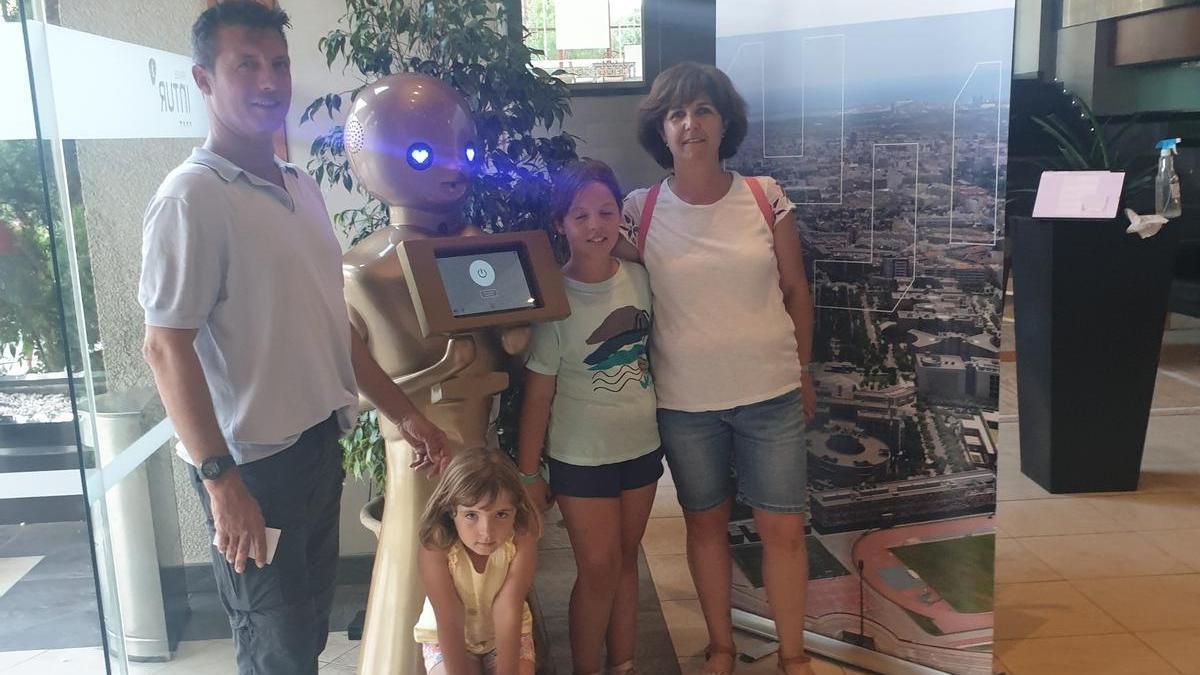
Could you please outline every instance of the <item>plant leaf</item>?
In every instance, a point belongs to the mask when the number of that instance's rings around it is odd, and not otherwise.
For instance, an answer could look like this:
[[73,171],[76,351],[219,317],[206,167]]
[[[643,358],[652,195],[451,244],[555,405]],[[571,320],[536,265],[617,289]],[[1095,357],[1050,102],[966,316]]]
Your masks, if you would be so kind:
[[1074,146],[1072,142],[1057,129],[1041,117],[1033,117],[1032,121],[1053,137],[1058,144],[1058,148],[1060,152],[1074,168],[1081,169],[1091,168],[1088,162]]

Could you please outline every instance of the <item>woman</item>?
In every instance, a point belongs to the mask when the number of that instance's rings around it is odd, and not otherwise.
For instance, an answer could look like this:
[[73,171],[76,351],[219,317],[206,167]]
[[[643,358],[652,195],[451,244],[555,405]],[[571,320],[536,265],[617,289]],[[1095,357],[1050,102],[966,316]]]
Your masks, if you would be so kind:
[[628,239],[620,253],[643,261],[649,273],[653,298],[651,357],[657,385],[659,430],[686,520],[688,561],[710,636],[703,673],[731,673],[736,662],[730,614],[731,564],[727,526],[734,494],[750,507],[763,544],[763,577],[780,641],[778,674],[791,675],[813,672],[803,649],[804,607],[808,568],[805,544],[806,460],[802,447],[803,421],[812,417],[815,398],[809,364],[812,339],[812,306],[792,204],[771,177],[746,178],[722,168],[722,160],[734,155],[747,130],[745,104],[725,74],[710,66],[685,62],[661,72],[639,110],[638,141],[670,175],[657,186],[632,192],[625,200],[624,215]]

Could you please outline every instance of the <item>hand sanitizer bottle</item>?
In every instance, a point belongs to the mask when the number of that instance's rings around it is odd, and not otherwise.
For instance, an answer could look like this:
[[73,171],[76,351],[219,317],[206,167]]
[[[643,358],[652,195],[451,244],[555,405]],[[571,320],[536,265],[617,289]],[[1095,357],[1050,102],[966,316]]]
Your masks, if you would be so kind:
[[1181,215],[1180,182],[1174,167],[1174,156],[1177,152],[1176,145],[1182,140],[1178,138],[1168,138],[1159,142],[1156,146],[1160,151],[1157,176],[1155,186],[1155,205],[1156,213],[1167,218],[1173,218]]

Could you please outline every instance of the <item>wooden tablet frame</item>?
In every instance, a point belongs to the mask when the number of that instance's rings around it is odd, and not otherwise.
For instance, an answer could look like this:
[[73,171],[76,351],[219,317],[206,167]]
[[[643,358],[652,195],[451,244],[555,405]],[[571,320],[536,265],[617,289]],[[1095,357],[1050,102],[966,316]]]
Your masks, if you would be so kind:
[[[422,333],[426,337],[469,332],[485,328],[528,324],[561,319],[570,314],[560,271],[545,233],[541,231],[518,232],[478,236],[442,237],[401,241],[397,248]],[[534,307],[495,311],[467,316],[454,316],[437,263],[438,258],[515,250],[520,257],[532,297],[538,301]]]

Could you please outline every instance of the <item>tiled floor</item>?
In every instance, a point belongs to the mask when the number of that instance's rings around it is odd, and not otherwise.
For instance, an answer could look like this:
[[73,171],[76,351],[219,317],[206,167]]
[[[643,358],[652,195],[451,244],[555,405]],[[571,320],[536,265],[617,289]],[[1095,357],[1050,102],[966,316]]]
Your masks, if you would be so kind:
[[2,596],[34,567],[42,560],[43,556],[25,556],[21,557],[14,557],[0,558],[0,596]]
[[[1162,673],[1200,675],[1200,443],[1200,349],[1177,349],[1164,353],[1157,382],[1138,492],[1114,494],[1051,495],[1019,472],[1018,421],[1001,423],[998,484],[995,635],[996,669],[1014,675]],[[1015,370],[1009,363],[1002,370],[1001,412],[1007,420],[1015,411]]]
[[[1051,495],[1020,472],[1015,365],[1005,362],[1002,371],[1000,451],[996,551],[995,670],[1013,675],[1116,674],[1200,674],[1200,490],[1200,348],[1176,350],[1164,355],[1159,374],[1138,492],[1121,494]],[[701,617],[683,554],[683,525],[670,483],[663,482],[643,545],[683,673],[694,672],[706,640]],[[774,659],[769,657],[757,663],[739,665],[739,673],[774,673]],[[823,660],[815,667],[818,673],[858,673],[862,670]]]
[[[545,514],[547,526],[539,548],[539,562],[535,585],[541,608],[551,660],[558,675],[570,675],[571,667],[568,620],[568,607],[576,570],[568,535],[558,509],[554,508]],[[649,550],[645,554],[639,573],[638,642],[635,657],[643,673],[658,675],[679,675],[675,654],[669,647],[670,642],[664,608],[658,603],[661,591],[656,589],[651,577],[652,572],[647,566]]]
[[[0,673],[7,675],[27,674],[34,675],[80,675],[104,672],[103,655],[99,647],[71,649],[5,652],[0,652]],[[165,663],[132,663],[129,670],[131,675],[228,675],[233,672],[234,660],[232,642],[226,639],[181,642],[172,660]],[[358,643],[347,641],[344,632],[330,634],[326,649],[319,658],[321,673],[354,673],[357,660]]]
[[[671,642],[678,657],[680,670],[685,675],[696,672],[703,663],[702,654],[708,640],[699,603],[687,566],[685,555],[683,517],[675,497],[675,490],[668,471],[661,482],[642,544],[669,631]],[[771,655],[752,663],[739,663],[737,670],[738,675],[775,675],[776,657]],[[814,657],[814,669],[818,675],[835,675],[866,672],[818,657]],[[740,649],[744,650],[758,641],[750,635],[739,633],[736,640]]]
[[71,649],[97,645],[101,641],[88,533],[84,522],[0,524],[0,653],[17,650]]
[[[995,670],[1013,675],[1109,674],[1200,675],[1200,443],[1200,351],[1184,349],[1163,356],[1146,444],[1140,490],[1121,494],[1051,495],[1019,472],[1015,371],[1010,362],[1002,370],[1000,453],[996,551]],[[668,474],[660,489],[642,547],[682,673],[695,672],[705,641],[702,619],[683,555],[683,524]],[[102,670],[98,648],[0,653],[0,674],[33,673],[44,675],[87,673]],[[136,665],[133,673],[216,675],[230,672],[232,650],[228,640],[184,642],[172,663]],[[353,672],[358,648],[338,632],[321,657],[323,673]],[[773,674],[776,660],[768,656],[755,664],[739,664],[738,675]],[[821,675],[864,672],[838,663],[819,659],[814,670]],[[738,644],[749,647],[754,638],[741,636]]]

